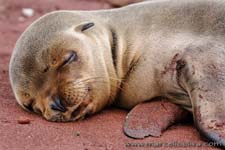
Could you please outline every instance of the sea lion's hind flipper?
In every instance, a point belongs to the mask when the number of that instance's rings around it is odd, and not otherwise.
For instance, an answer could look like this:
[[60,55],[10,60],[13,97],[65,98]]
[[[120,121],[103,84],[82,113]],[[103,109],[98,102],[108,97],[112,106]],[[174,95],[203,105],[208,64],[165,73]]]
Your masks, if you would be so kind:
[[159,101],[155,101],[147,102],[139,104],[132,109],[128,114],[125,120],[123,128],[125,134],[130,137],[135,138],[143,138],[149,136],[159,137],[164,130],[174,123],[179,121],[186,117],[188,114],[188,112],[180,107],[170,102],[163,100],[157,100]]
[[210,49],[209,47],[199,47],[196,49],[189,49],[186,54],[182,59],[177,62],[177,68],[178,81],[181,86],[186,90],[189,95],[192,102],[193,117],[196,126],[200,133],[207,138],[212,141],[215,146],[221,146],[225,147],[225,53],[222,51]]

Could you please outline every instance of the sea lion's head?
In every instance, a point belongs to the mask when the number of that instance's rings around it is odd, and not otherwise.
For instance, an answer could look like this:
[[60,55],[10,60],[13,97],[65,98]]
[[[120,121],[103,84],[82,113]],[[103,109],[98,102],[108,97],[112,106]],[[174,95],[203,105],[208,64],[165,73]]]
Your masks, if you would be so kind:
[[47,120],[56,121],[68,121],[80,119],[86,115],[95,113],[102,109],[106,105],[111,103],[116,93],[117,80],[110,80],[116,77],[112,59],[110,51],[112,43],[111,42],[111,36],[108,31],[100,23],[89,20],[87,16],[77,12],[61,11],[57,12],[51,13],[42,17],[28,27],[28,28],[21,36],[16,43],[10,63],[10,80],[14,94],[19,104],[25,109],[43,115]]

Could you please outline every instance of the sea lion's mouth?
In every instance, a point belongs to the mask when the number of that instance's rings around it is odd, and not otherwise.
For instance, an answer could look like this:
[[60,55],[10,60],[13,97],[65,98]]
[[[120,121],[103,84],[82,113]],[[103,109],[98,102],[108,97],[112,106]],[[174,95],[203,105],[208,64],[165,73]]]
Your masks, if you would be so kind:
[[76,106],[75,105],[75,109],[71,112],[71,116],[70,116],[72,121],[80,120],[84,119],[84,118],[92,113],[92,105],[93,107],[92,103],[88,103],[88,105],[85,101],[85,100],[79,104]]
[[71,119],[72,121],[81,120],[90,115],[91,115],[92,111],[92,110],[87,107],[84,108],[80,107],[78,109],[74,110],[71,114]]

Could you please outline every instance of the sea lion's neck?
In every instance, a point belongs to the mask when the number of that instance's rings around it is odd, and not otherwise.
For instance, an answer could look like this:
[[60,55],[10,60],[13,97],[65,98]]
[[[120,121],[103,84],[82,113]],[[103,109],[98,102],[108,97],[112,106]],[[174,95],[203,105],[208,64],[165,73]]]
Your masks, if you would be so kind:
[[129,73],[132,69],[136,62],[137,62],[140,55],[140,51],[138,49],[134,49],[133,45],[132,44],[129,40],[126,33],[127,33],[126,29],[125,29],[121,31],[121,29],[110,27],[111,41],[111,52],[112,60],[116,74],[118,79],[123,80],[127,77]]

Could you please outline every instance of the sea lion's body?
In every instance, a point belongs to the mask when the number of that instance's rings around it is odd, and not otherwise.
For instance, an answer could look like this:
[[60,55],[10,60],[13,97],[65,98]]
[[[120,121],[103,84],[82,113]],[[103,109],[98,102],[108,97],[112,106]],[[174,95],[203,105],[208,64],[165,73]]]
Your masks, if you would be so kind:
[[[225,3],[217,1],[189,1],[185,2],[181,1],[153,1],[148,3],[136,4],[136,6],[130,6],[110,12],[99,13],[102,22],[106,18],[106,23],[115,28],[119,41],[118,52],[115,53],[117,57],[116,70],[118,75],[126,84],[122,85],[122,90],[119,95],[117,104],[122,107],[131,108],[137,104],[144,101],[148,101],[153,98],[159,96],[164,96],[171,99],[175,103],[180,104],[189,110],[191,110],[191,103],[188,94],[179,84],[177,80],[176,62],[182,58],[190,49],[195,47],[207,51],[218,44],[222,47],[225,46],[225,30],[221,14],[225,14]],[[131,73],[127,73],[130,68],[129,64],[131,60],[134,60],[135,66]],[[209,59],[203,60],[199,58],[199,59],[203,63]],[[218,56],[222,53],[218,52]],[[109,20],[107,16],[110,16]]]
[[[22,106],[23,104],[19,98],[16,85],[21,86],[22,77],[27,77],[38,92],[35,104],[41,111],[47,119],[62,121],[66,118],[66,121],[75,116],[74,109],[70,108],[66,114],[64,110],[61,110],[66,117],[62,119],[61,114],[49,111],[47,115],[45,111],[49,109],[50,102],[44,101],[38,104],[45,97],[43,93],[62,93],[60,90],[65,88],[64,93],[68,98],[62,97],[66,100],[75,100],[66,93],[69,85],[61,85],[75,79],[77,80],[85,76],[104,77],[105,82],[107,79],[108,84],[104,83],[104,86],[97,82],[90,85],[95,94],[88,92],[91,90],[84,91],[83,99],[90,99],[93,101],[87,101],[84,106],[94,101],[92,106],[80,114],[94,113],[102,109],[105,105],[113,103],[118,106],[129,109],[142,102],[149,101],[153,98],[161,96],[169,99],[174,103],[178,104],[182,107],[193,112],[195,122],[200,131],[211,139],[224,144],[224,139],[218,136],[224,133],[222,132],[225,116],[225,98],[223,92],[225,88],[225,60],[225,2],[220,0],[192,0],[186,1],[182,0],[160,1],[161,0],[141,3],[132,5],[122,8],[110,10],[90,11],[61,11],[51,13],[41,18],[29,27],[24,33],[18,41],[10,64],[11,66],[10,73],[12,85],[18,101]],[[77,50],[81,57],[75,73],[74,69],[75,63],[71,64],[73,67],[67,66],[67,73],[60,73],[60,77],[55,75],[54,69],[50,69],[49,73],[44,75],[36,73],[41,64],[45,64],[46,57],[42,57],[45,51],[51,51],[53,49],[60,53],[57,47],[62,47],[62,53],[72,48]],[[96,25],[91,29],[85,30],[94,25],[91,24],[73,29],[73,27],[84,22],[92,22]],[[60,80],[59,85],[53,81],[56,77]],[[35,59],[34,63],[30,63],[28,67],[25,63]],[[53,84],[59,86],[58,89],[53,88]],[[24,75],[23,76],[19,75],[18,70]],[[59,41],[64,44],[59,45]],[[83,111],[83,106],[79,111]],[[15,79],[20,76],[21,79]],[[87,95],[92,98],[86,98]],[[53,92],[48,92],[54,89]]]

